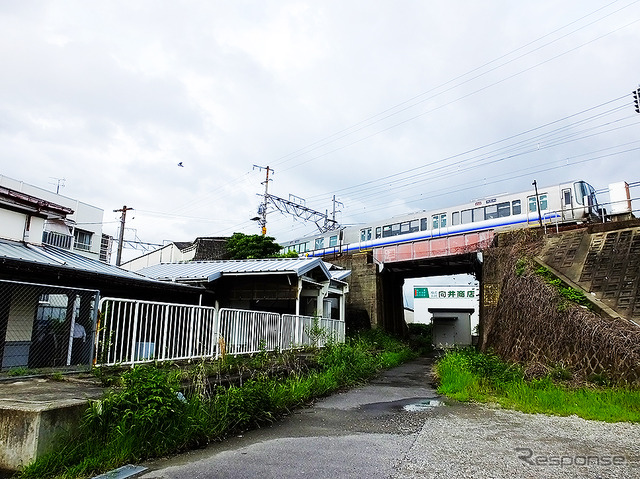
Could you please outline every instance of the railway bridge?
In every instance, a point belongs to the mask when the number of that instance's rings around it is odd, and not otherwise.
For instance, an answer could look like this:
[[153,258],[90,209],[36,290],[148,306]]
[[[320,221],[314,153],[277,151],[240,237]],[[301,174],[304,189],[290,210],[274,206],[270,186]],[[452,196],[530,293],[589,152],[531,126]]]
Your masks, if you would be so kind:
[[[465,273],[474,275],[480,281],[480,316],[481,326],[486,307],[495,299],[496,280],[494,272],[500,269],[499,259],[488,253],[500,246],[503,233],[490,230],[379,247],[369,250],[328,258],[331,262],[351,269],[350,292],[347,309],[347,328],[369,325],[399,334],[405,330],[402,290],[404,279]],[[586,292],[598,309],[609,316],[640,323],[640,219],[599,224],[586,224],[560,228],[529,228],[532,237],[543,237],[543,246],[536,254],[537,259],[567,283]]]

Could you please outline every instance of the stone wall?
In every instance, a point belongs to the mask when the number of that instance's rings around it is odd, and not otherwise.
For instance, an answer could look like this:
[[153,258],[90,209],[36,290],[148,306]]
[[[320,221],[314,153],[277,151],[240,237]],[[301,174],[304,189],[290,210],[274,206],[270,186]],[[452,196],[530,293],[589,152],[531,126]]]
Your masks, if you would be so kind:
[[380,283],[377,276],[377,267],[373,262],[371,252],[363,252],[327,259],[332,263],[350,270],[352,275],[348,278],[349,292],[347,299],[346,327],[351,330],[369,327],[381,327],[382,312],[380,307],[381,299]]

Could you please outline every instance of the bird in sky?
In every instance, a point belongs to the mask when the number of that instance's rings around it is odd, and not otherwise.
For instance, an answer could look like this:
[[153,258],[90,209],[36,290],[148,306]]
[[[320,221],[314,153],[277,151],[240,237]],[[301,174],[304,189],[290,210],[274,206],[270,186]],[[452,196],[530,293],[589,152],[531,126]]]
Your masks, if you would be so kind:
[[178,163],[179,168],[180,167],[184,167],[183,162],[182,161]]

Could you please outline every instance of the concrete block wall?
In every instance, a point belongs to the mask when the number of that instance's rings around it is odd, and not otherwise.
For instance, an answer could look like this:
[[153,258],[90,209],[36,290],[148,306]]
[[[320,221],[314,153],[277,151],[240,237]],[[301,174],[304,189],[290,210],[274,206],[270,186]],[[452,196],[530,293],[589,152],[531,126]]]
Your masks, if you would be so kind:
[[349,286],[349,293],[347,297],[347,315],[346,322],[347,327],[360,327],[366,316],[372,328],[381,327],[382,314],[380,309],[381,287],[377,273],[377,267],[373,260],[371,252],[363,252],[329,259],[332,263],[350,270],[352,275],[348,278]]

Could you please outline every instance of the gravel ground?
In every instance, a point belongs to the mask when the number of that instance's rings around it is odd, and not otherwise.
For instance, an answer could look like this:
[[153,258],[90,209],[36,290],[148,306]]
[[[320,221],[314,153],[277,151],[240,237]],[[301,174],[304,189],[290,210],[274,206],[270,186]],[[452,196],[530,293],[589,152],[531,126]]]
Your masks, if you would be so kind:
[[462,404],[443,408],[436,414],[426,419],[414,442],[395,468],[393,479],[424,478],[572,478],[640,478],[640,425],[621,423],[612,424],[585,420],[575,417],[559,417],[537,414],[533,415],[476,405]]

